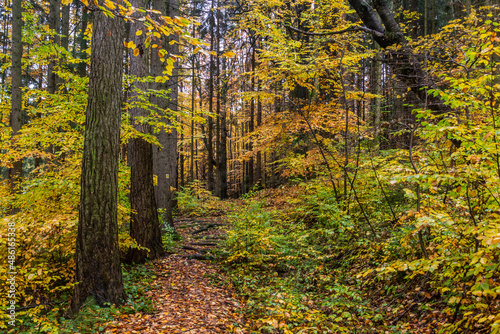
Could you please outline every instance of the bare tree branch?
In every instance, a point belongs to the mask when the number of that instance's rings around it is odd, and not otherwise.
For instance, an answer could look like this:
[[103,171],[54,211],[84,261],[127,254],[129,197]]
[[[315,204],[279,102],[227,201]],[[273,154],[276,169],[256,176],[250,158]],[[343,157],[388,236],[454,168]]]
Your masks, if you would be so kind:
[[376,36],[381,38],[385,36],[384,34],[375,30],[362,26],[352,27],[345,29],[337,31],[320,33],[309,32],[298,29],[291,26],[286,25],[285,27],[286,27],[294,31],[305,35],[314,36],[327,36],[331,35],[347,33],[350,32],[363,31],[374,36]]

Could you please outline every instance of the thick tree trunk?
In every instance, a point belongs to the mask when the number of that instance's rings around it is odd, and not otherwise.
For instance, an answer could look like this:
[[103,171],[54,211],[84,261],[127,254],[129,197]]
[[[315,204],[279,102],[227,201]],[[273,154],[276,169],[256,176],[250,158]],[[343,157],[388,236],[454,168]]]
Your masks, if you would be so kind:
[[[173,127],[169,133],[163,130],[157,135],[158,140],[163,147],[161,150],[157,147],[153,148],[154,160],[154,173],[157,177],[158,183],[155,192],[157,203],[159,209],[164,209],[163,220],[173,227],[173,210],[175,205],[173,189],[174,189],[177,177],[177,131]],[[170,101],[166,99],[156,96],[152,97],[152,103],[156,105],[160,113],[165,116],[171,110],[173,111],[177,110],[178,98],[178,63],[176,60],[171,78],[165,83],[152,83],[150,88],[156,90],[165,90],[170,89]],[[178,0],[153,0],[153,8],[168,16],[173,17],[178,16],[178,11],[179,5]],[[161,60],[157,52],[153,51],[151,57],[151,76],[161,76],[164,69],[165,65]],[[173,40],[178,40],[178,36],[172,36],[163,40],[163,48],[167,49],[170,55],[178,55],[179,51],[177,42],[171,45],[168,43]]]
[[[54,46],[60,44],[60,39],[59,35],[60,31],[60,0],[50,0],[49,26],[49,29],[55,34],[51,37],[51,41]],[[47,86],[47,90],[50,94],[54,94],[57,88],[57,78],[55,73],[56,61],[56,56],[52,54],[52,58],[49,63],[48,68]]]
[[[132,212],[130,224],[130,235],[140,246],[148,248],[150,252],[134,248],[129,250],[127,257],[128,262],[143,263],[147,258],[156,259],[163,254],[160,223],[159,222],[153,182],[153,145],[140,138],[132,138],[129,143],[128,157],[131,170],[131,181],[130,200]],[[138,79],[144,78],[149,75],[148,49],[144,45],[146,37],[144,33],[139,36],[135,33],[145,26],[138,20],[132,23],[130,29],[130,38],[140,51],[138,56],[134,56],[131,50],[130,55],[130,74]],[[131,122],[135,130],[145,134],[150,133],[150,127],[136,121],[140,117],[147,117],[150,112],[138,106],[130,109]],[[133,83],[135,89],[145,92],[148,88],[146,83],[137,80]],[[130,3],[137,8],[143,8],[147,5],[145,0],[134,0]],[[131,90],[131,102],[139,103],[138,91]]]
[[122,79],[123,41],[122,34],[124,25],[122,18],[110,18],[99,11],[94,11],[91,59],[91,66],[85,129],[84,149],[82,163],[81,190],[78,231],[76,246],[76,264],[75,289],[71,307],[72,312],[76,312],[89,296],[93,296],[99,305],[112,304],[121,304],[125,297],[123,286],[118,241],[117,206],[119,146]]
[[69,37],[70,15],[70,5],[64,5],[62,9],[61,18],[61,46],[67,50],[69,51]]
[[[22,28],[23,26],[21,1],[13,1],[12,6],[12,71],[12,99],[10,124],[13,132],[13,136],[16,136],[20,130],[22,125],[22,55],[23,51],[22,40]],[[22,175],[22,160],[14,162],[13,167],[10,172],[11,189],[16,192],[17,185]]]

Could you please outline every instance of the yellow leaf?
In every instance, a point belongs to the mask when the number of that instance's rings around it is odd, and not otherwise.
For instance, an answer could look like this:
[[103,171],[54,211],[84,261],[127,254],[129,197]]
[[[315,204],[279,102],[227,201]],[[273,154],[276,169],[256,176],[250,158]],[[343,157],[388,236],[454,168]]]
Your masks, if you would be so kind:
[[88,0],[81,0],[81,1],[84,5],[88,7],[89,5]]
[[142,30],[139,30],[136,32],[136,36],[138,36],[142,35]]
[[109,8],[110,10],[114,10],[116,7],[114,3],[114,2],[107,0],[105,0],[105,6]]
[[133,41],[129,41],[126,46],[129,48],[136,48],[136,46],[134,42]]
[[228,57],[226,58],[231,58],[235,56],[236,55],[235,52],[231,51],[228,51],[224,53],[223,56]]
[[162,37],[161,36],[160,33],[156,32],[154,32],[153,35],[158,38]]
[[72,3],[72,0],[62,0],[61,3],[66,6]]
[[134,56],[138,56],[139,54],[139,49],[135,48],[137,49],[134,49],[133,54]]

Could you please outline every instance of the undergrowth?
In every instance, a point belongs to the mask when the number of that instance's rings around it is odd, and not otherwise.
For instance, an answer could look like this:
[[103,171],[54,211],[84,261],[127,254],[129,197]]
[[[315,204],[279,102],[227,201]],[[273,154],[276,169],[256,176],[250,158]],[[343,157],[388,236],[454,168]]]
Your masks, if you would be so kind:
[[68,298],[63,298],[50,304],[37,306],[31,309],[30,312],[19,312],[15,328],[10,329],[5,329],[6,333],[32,334],[35,333],[69,334],[78,333],[94,333],[103,331],[106,323],[112,321],[117,318],[122,314],[131,314],[139,312],[146,313],[152,313],[155,309],[152,301],[146,293],[151,289],[151,283],[156,277],[152,271],[151,263],[144,265],[122,265],[123,281],[127,300],[125,304],[119,307],[111,306],[99,306],[92,297],[88,298],[78,314],[72,318],[68,318],[65,314],[70,302]]
[[[221,252],[227,272],[239,294],[246,298],[250,333],[460,333],[466,331],[477,333],[495,333],[498,317],[496,297],[500,288],[496,271],[498,254],[496,243],[491,248],[486,237],[477,250],[466,248],[470,241],[456,234],[460,227],[445,224],[426,227],[424,237],[428,258],[424,257],[419,246],[418,228],[407,218],[413,204],[398,184],[385,184],[393,197],[374,196],[374,187],[366,186],[370,191],[361,192],[366,214],[380,219],[365,222],[360,211],[354,207],[348,212],[338,206],[331,188],[317,180],[281,189],[260,191],[245,199],[245,206],[229,216],[231,226]],[[391,201],[393,213],[399,217],[395,222],[386,201]],[[455,217],[455,223],[461,223],[459,217]],[[492,233],[494,226],[487,233]]]

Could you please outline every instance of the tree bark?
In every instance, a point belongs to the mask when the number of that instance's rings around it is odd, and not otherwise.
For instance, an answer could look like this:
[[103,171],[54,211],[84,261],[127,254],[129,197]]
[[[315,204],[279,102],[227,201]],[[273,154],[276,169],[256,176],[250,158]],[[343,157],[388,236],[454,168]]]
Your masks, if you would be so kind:
[[[209,95],[208,97],[209,101],[209,112],[210,114],[207,119],[207,125],[208,129],[207,138],[207,154],[208,158],[207,167],[207,190],[211,192],[214,190],[213,161],[214,161],[213,142],[213,120],[211,116],[213,113],[213,105],[214,83],[214,76],[215,66],[214,55],[210,53],[209,72],[209,83],[208,81]],[[211,0],[210,23],[210,51],[213,52],[214,50],[215,36],[215,23],[214,16],[215,0]]]
[[93,296],[98,305],[121,304],[125,297],[122,278],[118,240],[117,205],[119,147],[122,80],[123,41],[122,34],[124,25],[122,18],[110,18],[96,10],[93,14],[93,27],[90,76],[85,128],[84,149],[82,162],[81,187],[78,233],[76,243],[76,263],[75,290],[71,305],[72,312],[76,313],[88,297]]
[[[220,100],[218,104],[220,123],[220,139],[218,155],[219,159],[218,168],[220,196],[221,199],[227,199],[228,197],[227,163],[227,127],[226,120],[227,116],[226,113],[227,87],[227,80],[222,81],[219,77],[218,81],[219,83],[218,100]],[[225,73],[226,69],[226,61],[224,58],[222,66],[222,72]],[[219,50],[219,38],[217,44]],[[219,75],[217,76],[221,77],[218,70]]]
[[[60,44],[60,40],[59,36],[60,30],[60,0],[50,0],[49,26],[49,28],[54,35],[51,37],[51,41],[53,44],[55,50],[55,46]],[[51,55],[52,58],[49,63],[48,68],[47,86],[47,90],[50,94],[54,94],[57,88],[57,78],[55,73],[56,59],[55,55]],[[54,51],[54,54],[57,54],[57,51]]]
[[[131,170],[131,181],[130,200],[132,212],[130,223],[130,235],[140,246],[148,248],[149,251],[135,248],[128,249],[127,262],[142,263],[148,259],[155,259],[163,255],[163,248],[153,181],[153,145],[141,138],[132,138],[129,143],[128,157]],[[146,78],[149,74],[148,51],[144,44],[146,37],[144,33],[139,36],[135,33],[145,26],[141,21],[131,23],[129,39],[137,46],[139,52],[138,56],[133,56],[133,50],[130,51],[130,69],[129,73],[137,79]],[[140,123],[136,118],[149,116],[149,112],[139,106],[130,107],[131,123],[137,131],[147,134],[151,132],[148,125]],[[138,90],[145,92],[148,88],[146,83],[136,80],[131,95],[131,103],[140,103]],[[134,0],[130,3],[137,8],[145,8],[146,0]]]
[[[12,71],[12,99],[10,124],[13,132],[13,136],[16,136],[19,132],[22,126],[22,55],[23,51],[22,38],[22,30],[23,26],[21,1],[13,1],[12,6]],[[22,160],[14,162],[13,167],[10,171],[11,190],[15,191],[22,175]]]
[[[251,189],[254,183],[254,159],[252,155],[248,162],[247,179],[247,183],[246,187],[248,191]],[[253,133],[254,129],[255,117],[255,100],[252,96],[250,103],[250,111],[248,127],[248,133]],[[251,82],[251,86],[250,90],[253,95],[255,91],[255,47],[253,45],[251,55],[251,71],[252,75]],[[248,151],[251,152],[253,151],[253,144],[252,139],[249,139],[248,144]],[[256,36],[253,36],[254,41]]]
[[[159,209],[164,209],[163,221],[173,227],[173,210],[175,205],[173,189],[174,189],[177,177],[177,133],[176,129],[172,127],[170,133],[163,130],[157,135],[158,140],[162,146],[162,150],[157,147],[153,148],[154,160],[154,174],[157,175],[158,183],[155,192],[157,203]],[[154,95],[151,100],[157,107],[161,115],[166,116],[171,111],[177,110],[178,98],[178,63],[176,60],[170,79],[165,83],[152,83],[150,88],[154,90],[165,90],[170,89],[170,101]],[[178,11],[179,5],[178,0],[153,0],[153,8],[168,16],[173,17],[178,16]],[[154,76],[161,76],[165,66],[161,60],[157,52],[153,51],[151,57],[151,74]],[[169,55],[178,55],[179,51],[177,42],[171,45],[168,43],[173,40],[178,41],[178,36],[170,36],[163,39],[162,44],[163,48],[168,50]],[[170,121],[165,121],[168,125],[172,125]]]
[[[256,159],[255,180],[259,185],[260,189],[261,188],[263,187],[262,166],[262,154],[260,150],[257,152]],[[257,107],[256,124],[259,128],[262,124],[262,101],[260,97],[260,95],[257,100]],[[259,79],[257,86],[257,92],[260,92],[261,88],[260,80]]]
[[[194,146],[195,124],[194,120],[195,112],[195,83],[196,85],[195,76],[195,59],[196,55],[192,54],[192,73],[191,86],[192,84],[191,91],[191,117],[192,115],[191,124],[191,129],[190,152],[190,182],[194,181]],[[195,37],[195,27],[193,24],[192,36]],[[194,51],[194,45],[193,48]]]
[[78,63],[77,68],[77,72],[79,76],[84,77],[87,75],[87,65],[83,60],[87,59],[87,54],[85,51],[87,48],[87,41],[85,37],[85,32],[87,29],[89,18],[89,12],[86,6],[82,10],[81,29],[80,34],[78,38],[79,49],[78,58],[82,60],[82,61]]
[[61,46],[64,48],[69,51],[69,37],[70,15],[70,5],[65,5],[62,7],[61,20]]
[[[373,67],[373,93],[377,95],[382,95],[382,81],[381,83],[382,75],[382,55],[380,51],[375,54],[375,55],[372,61]],[[373,120],[374,136],[378,142],[378,136],[380,135],[381,125],[381,98],[376,96],[373,100]]]

